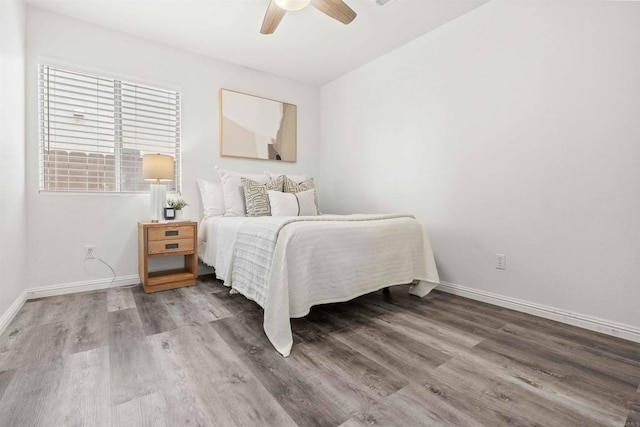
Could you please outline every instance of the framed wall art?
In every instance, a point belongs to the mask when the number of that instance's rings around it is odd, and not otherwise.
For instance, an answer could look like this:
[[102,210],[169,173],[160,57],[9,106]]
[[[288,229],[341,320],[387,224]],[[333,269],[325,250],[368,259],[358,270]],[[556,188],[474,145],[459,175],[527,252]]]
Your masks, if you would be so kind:
[[227,89],[220,89],[220,155],[224,157],[233,157],[290,162],[297,162],[297,106],[292,104],[247,94]]

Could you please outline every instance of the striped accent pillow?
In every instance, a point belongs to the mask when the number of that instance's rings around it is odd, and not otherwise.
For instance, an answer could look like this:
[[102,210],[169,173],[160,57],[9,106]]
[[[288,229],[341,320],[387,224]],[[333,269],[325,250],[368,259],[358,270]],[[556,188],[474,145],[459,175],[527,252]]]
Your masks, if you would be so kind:
[[315,199],[315,190],[311,189],[297,193],[286,193],[275,191],[268,191],[268,195],[270,200],[272,216],[317,216],[317,210],[314,199]]
[[[283,191],[286,193],[297,193],[309,190],[316,190],[315,184],[313,178],[309,178],[304,181],[297,183],[288,177],[283,175],[284,183]],[[319,215],[320,213],[319,206],[317,198],[317,191],[314,191],[314,200],[316,208],[316,214]]]
[[246,215],[251,217],[264,216],[271,216],[271,211],[268,194],[269,190],[282,192],[285,178],[284,176],[280,176],[275,180],[265,184],[260,183],[247,178],[242,177],[241,180],[244,192],[244,196],[246,205]]

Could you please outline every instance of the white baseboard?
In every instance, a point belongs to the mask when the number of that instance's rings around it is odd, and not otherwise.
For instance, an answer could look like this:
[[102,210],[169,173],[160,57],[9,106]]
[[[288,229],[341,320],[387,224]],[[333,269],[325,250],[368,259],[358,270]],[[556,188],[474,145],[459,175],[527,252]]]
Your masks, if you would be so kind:
[[112,279],[101,279],[64,284],[30,288],[25,291],[27,300],[32,299],[60,295],[97,290],[106,289],[113,287],[117,287],[136,284],[140,283],[138,275],[130,275],[117,277],[112,282]]
[[0,318],[0,335],[2,334],[17,314],[27,300],[26,294],[27,293],[23,291],[16,299]]
[[594,317],[578,313],[571,312],[535,303],[504,296],[485,291],[445,282],[440,282],[440,284],[436,289],[449,293],[484,302],[498,306],[556,321],[613,336],[631,341],[640,343],[640,328]]

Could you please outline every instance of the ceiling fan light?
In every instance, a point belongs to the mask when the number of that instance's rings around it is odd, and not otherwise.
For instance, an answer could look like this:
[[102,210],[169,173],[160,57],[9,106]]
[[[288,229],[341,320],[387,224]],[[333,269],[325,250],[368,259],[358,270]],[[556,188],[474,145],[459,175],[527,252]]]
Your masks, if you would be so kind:
[[275,4],[282,9],[289,11],[295,11],[303,9],[308,6],[311,2],[311,0],[275,0]]

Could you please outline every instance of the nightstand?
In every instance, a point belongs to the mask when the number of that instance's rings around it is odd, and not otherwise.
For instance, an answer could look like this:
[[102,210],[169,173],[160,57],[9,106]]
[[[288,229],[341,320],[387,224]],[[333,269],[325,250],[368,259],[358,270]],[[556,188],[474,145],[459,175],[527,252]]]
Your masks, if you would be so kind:
[[[189,221],[182,222],[162,223],[138,222],[139,254],[139,275],[145,292],[149,293],[164,290],[195,285],[197,279],[198,267],[197,244],[197,222]],[[149,258],[169,257],[167,256],[184,256],[184,268],[180,269],[152,272],[148,271]]]

